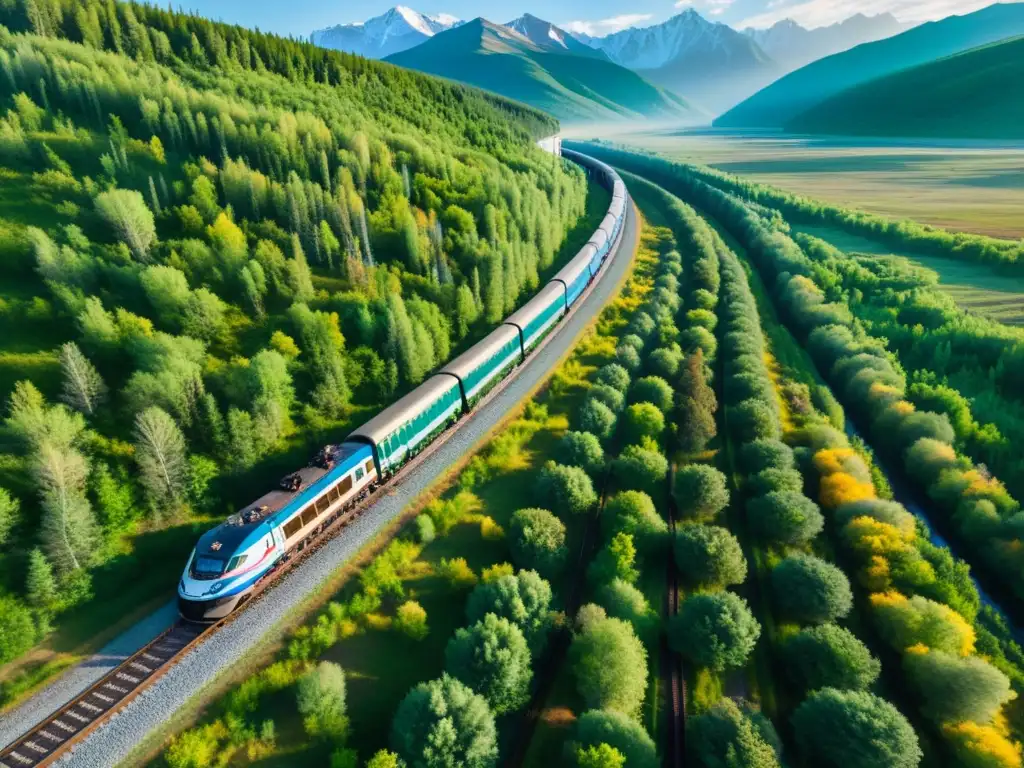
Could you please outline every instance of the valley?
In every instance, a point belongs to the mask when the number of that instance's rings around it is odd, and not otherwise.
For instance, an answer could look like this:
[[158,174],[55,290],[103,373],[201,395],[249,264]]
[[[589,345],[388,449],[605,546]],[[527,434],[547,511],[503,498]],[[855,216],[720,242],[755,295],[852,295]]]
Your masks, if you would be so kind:
[[604,124],[566,129],[565,135],[582,138],[594,137],[655,152],[674,159],[707,165],[792,192],[836,204],[896,218],[908,218],[934,226],[1007,238],[1024,238],[1024,142],[918,139],[913,140],[806,136],[763,131],[681,129],[662,126]]

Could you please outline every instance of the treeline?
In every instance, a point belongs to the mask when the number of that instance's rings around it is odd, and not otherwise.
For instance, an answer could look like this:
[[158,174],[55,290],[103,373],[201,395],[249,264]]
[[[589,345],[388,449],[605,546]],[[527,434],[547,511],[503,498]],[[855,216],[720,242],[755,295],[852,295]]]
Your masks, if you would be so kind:
[[1012,448],[1024,439],[1024,331],[962,310],[938,285],[936,274],[901,258],[882,258],[859,255],[851,258],[817,238],[798,233],[796,241],[814,262],[815,278],[829,300],[846,303],[870,335],[885,340],[887,348],[894,352],[909,375],[908,399],[918,407],[945,414],[956,432],[956,447],[1002,479],[1016,498],[1024,494],[1024,459]]
[[[875,214],[826,204],[816,200],[738,177],[704,166],[678,164],[692,177],[755,204],[777,210],[794,221],[836,227],[854,234],[885,242],[893,248],[913,250],[924,254],[989,263],[1018,272],[1016,265],[1024,258],[1024,243],[965,232],[953,232],[907,219],[896,220]],[[657,159],[636,155],[635,160],[646,163],[651,170],[657,165]]]
[[[983,612],[976,622],[980,600],[965,568],[955,563],[946,550],[918,541],[910,518],[899,505],[876,504],[872,477],[838,432],[832,429],[808,440],[823,478],[819,497],[829,510],[851,505],[846,541],[866,559],[860,581],[873,592],[879,630],[895,649],[907,655],[908,678],[925,703],[921,713],[941,726],[957,754],[1015,754],[1018,748],[1008,742],[998,713],[1011,697],[1010,684],[1020,687],[1020,650],[1005,627]],[[958,525],[987,514],[993,522],[1016,511],[1016,505],[1000,485],[953,451],[953,431],[944,415],[918,410],[903,398],[907,383],[879,344],[864,333],[846,306],[828,302],[815,281],[813,263],[786,234],[738,198],[709,186],[668,161],[658,161],[660,172],[672,180],[672,186],[728,227],[746,249],[774,289],[785,316],[852,411],[886,450],[904,461],[907,474],[919,482]],[[893,625],[912,628],[928,624],[913,612],[933,613],[950,628],[939,632],[946,640],[894,630]],[[942,701],[946,684],[977,695],[953,697],[963,709]],[[987,563],[998,564],[999,538],[986,541]],[[979,642],[999,669],[974,655]],[[616,152],[614,162],[629,167],[634,156]],[[1018,575],[1006,570],[1004,575],[1016,585]],[[996,536],[1007,536],[1005,521]],[[655,162],[641,157],[638,164]]]
[[[0,208],[5,277],[0,319],[7,341],[48,361],[17,370],[24,380],[6,391],[6,461],[0,475],[0,607],[0,664],[20,655],[51,629],[57,616],[95,597],[91,572],[114,561],[121,578],[145,580],[152,570],[122,549],[141,523],[157,532],[191,514],[230,511],[266,489],[264,476],[252,483],[255,468],[291,447],[278,472],[305,461],[304,439],[343,432],[355,404],[371,411],[422,379],[460,346],[506,315],[535,288],[586,209],[587,181],[580,170],[533,147],[535,134],[554,129],[549,118],[460,87],[286,40],[151,7],[114,3],[17,2],[0,6],[0,150],[6,197]],[[180,542],[163,551],[168,562],[184,562],[188,552]]]

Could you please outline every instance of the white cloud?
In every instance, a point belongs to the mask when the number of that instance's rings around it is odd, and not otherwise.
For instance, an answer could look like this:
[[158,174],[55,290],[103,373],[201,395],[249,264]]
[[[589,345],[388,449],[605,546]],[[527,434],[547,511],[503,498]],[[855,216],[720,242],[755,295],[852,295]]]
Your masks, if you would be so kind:
[[749,27],[766,28],[781,20],[789,18],[808,28],[826,26],[843,20],[855,14],[875,15],[889,12],[904,23],[919,23],[943,18],[952,15],[961,15],[978,10],[991,4],[992,0],[801,0],[789,2],[775,0],[768,4],[766,12],[746,18],[734,26],[738,29]]
[[594,37],[598,37],[608,35],[649,20],[653,18],[653,14],[626,14],[601,20],[591,21],[578,20],[559,25],[568,31],[579,34],[584,34]]

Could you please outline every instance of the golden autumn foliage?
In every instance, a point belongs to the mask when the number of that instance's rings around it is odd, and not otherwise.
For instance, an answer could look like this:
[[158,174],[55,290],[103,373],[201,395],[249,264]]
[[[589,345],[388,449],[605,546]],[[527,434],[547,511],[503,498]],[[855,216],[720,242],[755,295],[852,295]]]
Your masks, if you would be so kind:
[[1013,742],[1000,733],[996,727],[970,722],[946,724],[943,728],[944,735],[949,739],[956,757],[955,764],[963,768],[1021,768],[1022,763],[1021,746]]
[[819,494],[819,501],[822,506],[828,509],[834,509],[841,505],[876,497],[874,485],[870,482],[859,481],[851,475],[844,472],[838,472],[822,478]]
[[906,535],[895,526],[864,515],[853,519],[847,523],[842,532],[843,537],[851,549],[862,555],[885,555],[905,551],[914,534]]
[[891,590],[884,593],[871,594],[870,601],[880,635],[896,650],[907,652],[912,648],[919,652],[921,645],[930,650],[939,650],[966,657],[974,652],[976,636],[973,627],[960,615],[947,606],[920,596],[907,597],[898,592]]
[[890,589],[892,585],[889,563],[884,557],[877,555],[872,555],[868,564],[860,573],[860,579],[863,585],[869,590],[873,592],[884,592]]
[[823,475],[829,475],[845,471],[847,461],[856,455],[852,448],[848,448],[824,449],[820,450],[813,456],[813,462],[816,469]]

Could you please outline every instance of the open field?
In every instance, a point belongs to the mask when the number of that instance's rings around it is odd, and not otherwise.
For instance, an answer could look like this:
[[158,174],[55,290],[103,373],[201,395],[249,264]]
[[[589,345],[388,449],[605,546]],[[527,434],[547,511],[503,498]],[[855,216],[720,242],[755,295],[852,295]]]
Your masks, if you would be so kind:
[[670,159],[702,163],[798,194],[891,217],[904,217],[940,227],[1012,238],[1024,238],[1024,143],[843,138],[686,129],[652,128],[633,124],[624,128],[587,127],[568,131],[566,135],[594,136],[657,152]]
[[1003,323],[1014,325],[1024,325],[1024,277],[1002,274],[984,264],[906,253],[897,253],[883,244],[835,229],[800,225],[793,229],[819,238],[848,253],[858,252],[871,254],[904,256],[916,263],[937,273],[940,281],[940,287],[947,293],[964,309]]

